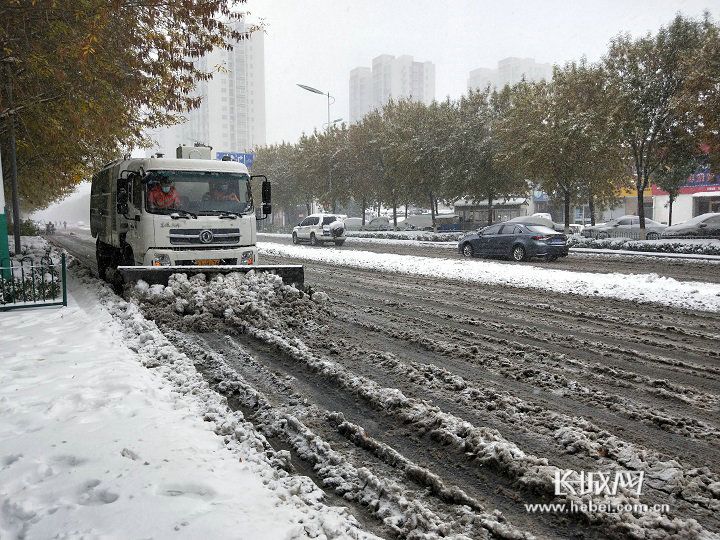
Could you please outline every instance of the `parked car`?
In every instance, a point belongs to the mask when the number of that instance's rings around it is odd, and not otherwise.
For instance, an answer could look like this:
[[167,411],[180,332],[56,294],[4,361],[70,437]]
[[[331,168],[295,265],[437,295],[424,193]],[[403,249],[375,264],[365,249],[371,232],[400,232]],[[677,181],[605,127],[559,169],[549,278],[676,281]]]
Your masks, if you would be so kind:
[[546,226],[529,223],[506,222],[489,226],[464,236],[458,241],[458,251],[466,257],[489,256],[508,257],[518,262],[535,257],[543,258],[549,261],[555,260],[559,257],[564,257],[568,255],[567,236]]
[[307,242],[314,246],[328,242],[332,242],[337,246],[342,246],[346,238],[344,233],[345,229],[343,222],[334,214],[323,214],[322,213],[309,215],[293,229],[292,236],[293,245],[302,242]]
[[[422,214],[410,215],[406,218],[402,218],[398,219],[398,230],[407,231],[433,231],[433,227],[432,214]],[[436,214],[435,221],[438,231],[442,232],[451,231],[460,231],[460,219],[458,215],[454,214],[442,213],[444,214]],[[392,225],[392,219],[389,224]]]
[[374,231],[386,231],[390,229],[390,221],[388,217],[384,216],[378,216],[371,219],[366,225],[363,230]]
[[432,218],[430,214],[417,214],[415,215],[410,215],[406,218],[402,218],[398,219],[398,229],[403,231],[424,230],[432,230]]
[[362,218],[352,217],[344,219],[345,231],[358,231],[362,229]]
[[706,213],[695,217],[685,222],[667,227],[663,232],[661,238],[676,238],[680,237],[701,238],[720,238],[720,213]]
[[[586,237],[602,239],[612,237],[624,237],[631,238],[638,235],[640,230],[639,216],[628,215],[613,219],[605,223],[592,226],[585,226],[581,234]],[[647,218],[645,219],[646,237],[649,240],[657,240],[666,228],[666,226]]]

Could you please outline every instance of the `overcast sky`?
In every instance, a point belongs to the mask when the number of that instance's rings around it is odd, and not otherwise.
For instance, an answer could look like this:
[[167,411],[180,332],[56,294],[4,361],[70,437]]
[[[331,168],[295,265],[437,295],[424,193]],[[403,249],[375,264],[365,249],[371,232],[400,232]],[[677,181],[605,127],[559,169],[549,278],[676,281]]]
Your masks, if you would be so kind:
[[331,117],[348,119],[349,71],[358,66],[370,66],[372,58],[381,54],[412,55],[416,61],[432,61],[436,68],[436,98],[458,97],[465,91],[469,72],[478,67],[495,67],[498,60],[509,56],[534,57],[538,62],[561,63],[585,56],[590,60],[597,60],[603,55],[611,38],[622,31],[637,35],[656,30],[671,20],[677,12],[699,18],[706,9],[717,19],[720,8],[720,0],[562,0],[490,1],[455,0],[440,1],[415,0],[249,0],[247,5],[253,19],[262,18],[266,24],[265,47],[268,143],[296,140],[303,131],[310,132],[327,121],[326,99],[296,87],[298,82],[331,92],[337,98]]

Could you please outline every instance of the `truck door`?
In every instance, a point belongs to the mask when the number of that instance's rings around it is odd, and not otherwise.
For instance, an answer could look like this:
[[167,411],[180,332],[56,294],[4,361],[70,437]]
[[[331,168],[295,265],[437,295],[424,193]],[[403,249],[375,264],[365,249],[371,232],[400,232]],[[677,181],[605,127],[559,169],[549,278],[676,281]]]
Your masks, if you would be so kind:
[[133,253],[136,257],[142,254],[144,250],[140,249],[140,245],[142,233],[140,227],[143,209],[143,184],[140,175],[133,173],[128,176],[127,182],[128,198],[127,229],[126,241],[133,249]]

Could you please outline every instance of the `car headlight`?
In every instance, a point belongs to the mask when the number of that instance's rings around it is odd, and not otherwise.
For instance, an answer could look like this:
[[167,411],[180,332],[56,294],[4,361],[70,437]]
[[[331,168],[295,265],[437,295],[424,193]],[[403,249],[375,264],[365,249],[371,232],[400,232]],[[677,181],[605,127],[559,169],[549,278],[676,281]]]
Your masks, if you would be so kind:
[[245,265],[250,265],[254,264],[255,260],[254,259],[254,252],[252,251],[246,251],[244,252],[243,252],[241,257],[240,264]]
[[171,261],[169,255],[165,254],[157,254],[152,260],[152,266],[169,266],[171,265]]

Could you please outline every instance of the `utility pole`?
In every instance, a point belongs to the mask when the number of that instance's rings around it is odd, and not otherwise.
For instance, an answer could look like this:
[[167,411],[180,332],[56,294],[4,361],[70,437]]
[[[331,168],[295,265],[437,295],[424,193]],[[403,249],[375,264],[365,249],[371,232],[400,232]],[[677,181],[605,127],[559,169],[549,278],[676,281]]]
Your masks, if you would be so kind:
[[14,242],[15,254],[20,253],[21,249],[20,240],[20,217],[18,191],[15,128],[15,115],[13,110],[14,104],[12,86],[12,70],[11,63],[15,61],[12,57],[4,61],[5,65],[6,81],[6,90],[9,112],[9,142],[10,170],[11,190],[13,213],[13,224]]

